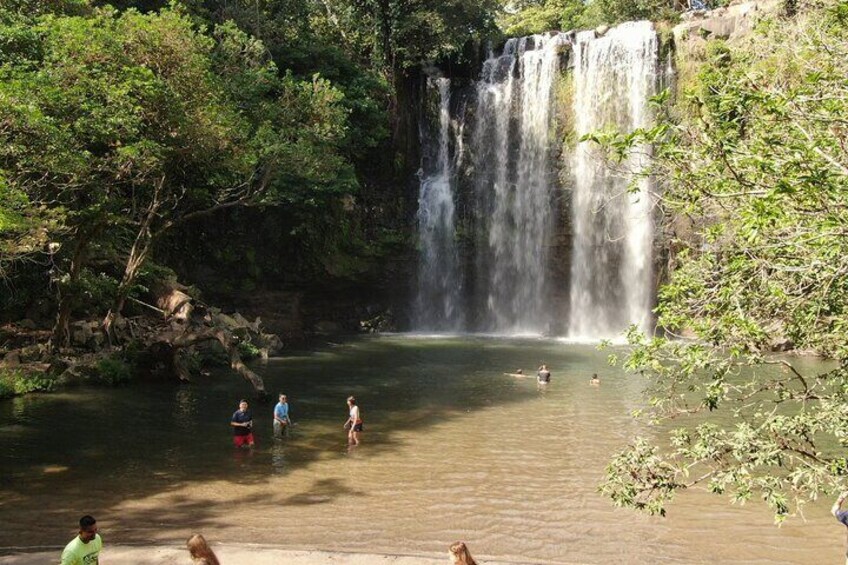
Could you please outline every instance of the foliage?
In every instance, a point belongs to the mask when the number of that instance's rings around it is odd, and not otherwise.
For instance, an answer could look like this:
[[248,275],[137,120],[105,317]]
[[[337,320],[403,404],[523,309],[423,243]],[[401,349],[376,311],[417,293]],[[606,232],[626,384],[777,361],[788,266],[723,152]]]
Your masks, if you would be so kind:
[[[657,99],[665,113],[655,129],[603,139],[613,155],[623,156],[634,143],[655,143],[654,174],[663,182],[662,206],[677,221],[669,224],[672,257],[670,281],[661,289],[657,311],[659,324],[672,336],[686,332],[698,341],[679,341],[661,337],[649,339],[631,330],[629,340],[636,347],[623,366],[651,378],[649,414],[655,422],[675,422],[667,446],[653,447],[642,439],[611,462],[603,489],[616,503],[660,513],[676,490],[699,484],[739,502],[759,497],[773,510],[779,522],[804,502],[845,487],[848,465],[843,451],[848,444],[848,271],[848,128],[848,86],[843,63],[848,52],[848,3],[841,1],[807,5],[796,18],[766,20],[748,44],[732,46],[716,43],[709,48],[709,59],[675,107],[667,95]],[[790,358],[770,356],[769,350],[789,347],[815,352],[835,360],[827,370],[812,370]],[[725,425],[714,414],[732,415]]]
[[279,73],[262,44],[229,23],[216,27],[206,36],[178,9],[146,14],[102,8],[84,16],[39,18],[14,24],[37,38],[37,49],[9,50],[0,71],[0,160],[4,248],[14,248],[19,254],[43,247],[50,238],[60,238],[53,276],[63,300],[81,301],[74,287],[91,250],[127,262],[115,296],[117,311],[150,251],[153,240],[174,226],[226,207],[288,205],[306,217],[356,186],[352,168],[340,151],[346,134],[346,109],[342,106],[343,94],[317,75],[303,81],[288,73]]
[[526,35],[554,30],[590,29],[602,25],[613,25],[627,21],[644,20],[677,22],[679,14],[687,9],[687,2],[679,0],[595,0],[586,3],[582,0],[527,0],[518,2],[512,1],[505,2],[507,12],[500,19],[500,25],[508,36]]
[[554,30],[560,30],[564,31],[588,27],[583,16],[587,11],[587,5],[581,0],[545,0],[536,2],[510,3],[510,10],[501,19],[500,24],[507,36],[522,36]]
[[54,385],[53,380],[43,376],[39,373],[33,374],[29,374],[21,370],[15,369],[0,369],[0,399],[13,397],[33,392],[48,392],[52,390]]
[[104,358],[99,360],[91,377],[93,381],[111,386],[115,386],[129,382],[132,378],[132,370],[129,364],[123,358],[115,356]]
[[260,349],[254,344],[250,340],[245,340],[239,342],[237,347],[240,355],[243,359],[247,360],[252,359],[258,357],[261,353]]
[[[379,62],[384,68],[397,70],[459,54],[468,42],[480,42],[484,39],[498,34],[494,19],[499,7],[497,0],[445,0],[441,2],[430,2],[426,0],[344,0],[337,3],[341,8],[340,12],[351,18],[346,21],[339,20],[339,25],[364,30],[366,34],[358,40],[375,61]],[[327,0],[326,5],[334,4]]]

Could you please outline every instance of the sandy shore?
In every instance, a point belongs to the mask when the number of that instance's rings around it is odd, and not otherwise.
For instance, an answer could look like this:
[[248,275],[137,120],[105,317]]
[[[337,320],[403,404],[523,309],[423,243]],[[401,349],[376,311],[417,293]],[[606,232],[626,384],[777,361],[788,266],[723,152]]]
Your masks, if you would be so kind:
[[[261,545],[226,545],[221,544],[213,547],[222,564],[235,563],[255,565],[278,565],[282,563],[290,565],[448,565],[447,555],[441,558],[433,556],[399,555],[287,550]],[[102,551],[100,561],[105,565],[190,565],[191,561],[186,550],[182,547],[172,546],[107,546]],[[12,565],[41,565],[59,562],[61,547],[50,551],[29,552],[0,556],[0,563]],[[485,560],[487,564],[496,564],[507,565],[508,562],[501,561]]]

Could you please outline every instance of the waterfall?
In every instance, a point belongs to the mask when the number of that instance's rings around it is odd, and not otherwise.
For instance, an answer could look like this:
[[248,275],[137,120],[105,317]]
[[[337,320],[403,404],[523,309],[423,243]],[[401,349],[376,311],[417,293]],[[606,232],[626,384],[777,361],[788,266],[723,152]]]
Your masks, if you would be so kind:
[[[438,140],[435,159],[424,157],[420,174],[418,221],[419,245],[419,263],[417,296],[414,317],[416,330],[453,331],[464,329],[464,310],[461,305],[462,285],[455,233],[454,173],[450,153],[451,124],[450,105],[450,80],[446,78],[429,79],[428,84],[436,83],[439,94]],[[427,128],[422,127],[422,147],[426,147],[428,141]],[[461,147],[461,136],[459,134],[457,147]]]
[[[596,38],[596,32],[541,34],[508,40],[500,53],[489,53],[477,81],[452,91],[448,79],[430,79],[431,86],[437,85],[440,98],[438,127],[422,128],[422,165],[418,214],[420,258],[414,325],[417,330],[474,331],[514,334],[567,332],[568,336],[593,339],[619,336],[631,323],[651,331],[653,242],[651,182],[634,174],[644,169],[651,148],[644,147],[612,171],[591,142],[579,142],[561,158],[562,141],[611,128],[626,132],[652,124],[648,100],[656,91],[658,46],[656,34],[649,22],[625,23]],[[573,75],[557,89],[564,61],[573,66]],[[557,92],[568,93],[574,87],[570,108],[565,99],[555,106]],[[457,226],[462,234],[463,253],[457,253]]]
[[[632,323],[650,332],[650,311],[653,292],[652,273],[652,198],[650,180],[642,177],[632,186],[635,173],[643,169],[649,156],[650,147],[639,148],[629,159],[612,170],[600,159],[597,149],[589,142],[580,142],[574,152],[572,170],[574,185],[572,200],[573,246],[571,269],[569,334],[574,337],[603,338],[619,335]],[[609,30],[603,37],[596,38],[594,32],[582,32],[577,35],[574,47],[574,109],[576,135],[614,128],[625,133],[652,123],[647,99],[656,91],[657,37],[650,22],[630,22]]]
[[474,134],[471,142],[475,165],[475,191],[477,200],[478,224],[484,241],[477,246],[477,294],[486,299],[478,324],[485,331],[512,333],[545,333],[552,322],[548,305],[548,248],[555,209],[553,201],[556,172],[550,160],[551,132],[551,114],[553,86],[559,70],[559,52],[565,41],[564,35],[554,33],[508,40],[500,56],[492,55],[485,61],[481,78],[477,85]]

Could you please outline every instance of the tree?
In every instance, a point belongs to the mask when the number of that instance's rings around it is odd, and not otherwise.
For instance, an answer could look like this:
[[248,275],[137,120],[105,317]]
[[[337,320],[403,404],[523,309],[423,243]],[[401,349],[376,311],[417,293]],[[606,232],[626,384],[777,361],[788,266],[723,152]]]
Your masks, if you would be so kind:
[[125,262],[104,326],[107,331],[120,311],[155,240],[172,228],[214,211],[239,206],[310,205],[336,197],[356,185],[349,165],[337,150],[345,132],[346,112],[340,105],[341,94],[319,76],[303,82],[288,75],[280,76],[261,44],[231,25],[217,27],[213,38],[200,33],[189,18],[174,9],[143,15],[131,10],[122,14],[103,8],[89,17],[50,17],[39,20],[39,59],[2,68],[5,80],[0,88],[0,136],[3,142],[0,164],[10,185],[33,201],[64,211],[69,252],[64,254],[66,274],[60,277],[60,307],[54,332],[57,344],[67,342],[67,324],[79,276],[92,242],[109,245]]
[[[808,500],[843,489],[848,470],[844,449],[848,443],[848,193],[848,85],[842,64],[848,54],[848,1],[808,5],[795,19],[765,21],[749,43],[731,47],[715,41],[709,45],[708,60],[675,106],[661,98],[666,114],[655,129],[604,139],[613,156],[625,154],[635,141],[655,143],[656,155],[652,172],[664,183],[663,205],[674,222],[670,243],[673,252],[670,279],[659,293],[659,323],[671,337],[688,331],[695,341],[629,334],[635,348],[623,365],[649,377],[651,400],[647,411],[654,421],[675,425],[667,441],[654,444],[641,438],[612,460],[603,490],[616,503],[662,514],[675,492],[697,484],[741,502],[755,497],[765,500],[780,521]],[[771,355],[770,351],[789,347],[830,357],[834,362],[811,368],[791,358]],[[732,417],[715,421],[720,412]]]

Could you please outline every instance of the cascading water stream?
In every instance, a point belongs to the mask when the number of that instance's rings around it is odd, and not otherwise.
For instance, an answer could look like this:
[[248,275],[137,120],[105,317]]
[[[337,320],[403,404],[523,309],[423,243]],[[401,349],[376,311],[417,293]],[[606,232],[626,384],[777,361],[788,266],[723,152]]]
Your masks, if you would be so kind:
[[[462,283],[455,237],[454,172],[450,155],[451,118],[450,113],[450,80],[446,78],[437,78],[429,80],[439,88],[439,125],[436,158],[431,166],[425,159],[420,174],[418,221],[420,253],[419,257],[418,288],[415,312],[415,327],[419,330],[442,331],[455,331],[464,329],[464,310],[461,304]],[[427,139],[422,139],[422,145],[426,144]]]
[[[635,174],[643,170],[649,157],[650,147],[640,147],[613,171],[604,163],[595,147],[589,141],[579,143],[573,156],[574,193],[572,198],[573,250],[571,278],[569,336],[586,338],[606,338],[618,335],[633,323],[645,331],[650,331],[650,311],[653,292],[652,273],[652,246],[653,234],[651,214],[653,200],[649,178],[641,178],[636,181],[634,193],[630,191]],[[626,133],[651,124],[648,100],[655,90],[657,58],[657,37],[650,22],[629,22],[610,30],[602,37],[596,38],[594,32],[579,32],[574,45],[574,112],[577,136],[613,128]]]
[[[451,127],[450,82],[446,79],[430,79],[440,92],[439,128],[422,129],[422,145],[431,157],[423,159],[418,215],[420,259],[414,329],[426,331],[478,331],[509,334],[545,334],[564,331],[571,337],[592,339],[616,337],[632,323],[650,332],[652,297],[652,188],[648,178],[636,181],[637,191],[629,191],[635,174],[644,169],[649,152],[647,146],[612,172],[591,142],[579,142],[573,152],[558,163],[559,126],[571,127],[576,136],[607,129],[629,132],[652,123],[647,101],[656,89],[658,44],[656,35],[649,21],[618,25],[599,38],[594,31],[575,34],[551,33],[507,40],[500,55],[490,54],[470,95],[468,90],[457,90],[456,95],[468,101],[470,129],[464,146],[461,131]],[[565,58],[573,61],[573,105],[555,112],[556,88]],[[461,218],[464,255],[457,253],[457,203],[472,211]],[[571,212],[571,245],[569,254],[567,222],[562,218],[561,205]],[[463,146],[471,154],[464,168],[456,165]],[[557,123],[556,116],[568,113],[567,123]],[[558,181],[570,177],[572,191]],[[567,265],[555,265],[556,260],[571,262]]]
[[484,330],[502,333],[545,333],[552,322],[548,305],[548,248],[555,209],[553,201],[555,171],[550,159],[550,135],[553,86],[559,71],[559,52],[565,41],[563,34],[548,34],[508,40],[500,57],[491,56],[485,63],[482,76],[477,85],[476,125],[472,146],[477,174],[475,185],[479,209],[483,216],[478,224],[485,229],[485,244],[478,247],[477,267],[478,277],[477,292],[486,294],[485,308],[480,325]]

